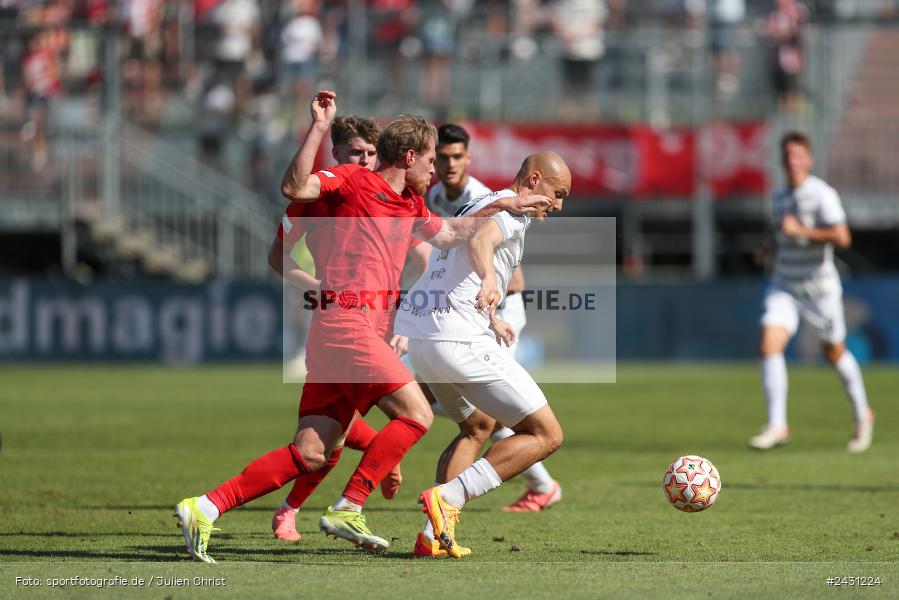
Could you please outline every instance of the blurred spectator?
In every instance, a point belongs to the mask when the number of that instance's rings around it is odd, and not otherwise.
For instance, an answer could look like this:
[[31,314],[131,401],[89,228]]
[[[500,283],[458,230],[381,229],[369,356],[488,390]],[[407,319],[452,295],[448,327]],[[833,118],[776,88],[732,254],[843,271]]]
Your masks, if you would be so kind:
[[194,17],[197,22],[202,22],[211,18],[217,5],[219,4],[220,0],[194,0]]
[[451,68],[450,61],[454,48],[457,24],[470,10],[472,2],[468,0],[436,0],[425,5],[420,32],[423,41],[426,58],[421,85],[421,94],[423,101],[433,108],[445,110],[448,105],[451,87]]
[[60,58],[53,44],[53,31],[42,31],[32,35],[27,42],[27,51],[22,62],[22,77],[26,94],[28,113],[28,120],[21,129],[22,140],[30,145],[32,168],[37,172],[45,167],[49,158],[46,126],[51,101],[61,92]]
[[706,9],[706,4],[707,0],[656,0],[658,13],[665,25],[671,29],[690,29],[695,30],[702,24],[702,20]]
[[805,6],[797,0],[777,0],[775,9],[767,16],[764,25],[765,32],[773,43],[771,63],[771,72],[780,107],[785,110],[795,113],[799,104],[799,79],[804,69],[805,63],[803,44],[803,31],[808,19],[808,12]]
[[553,30],[563,44],[562,65],[563,86],[562,97],[559,103],[559,115],[562,120],[584,120],[597,119],[599,112],[598,101],[593,81],[593,72],[604,51],[603,25],[608,13],[604,0],[558,0],[553,6],[552,20]]
[[247,71],[248,65],[260,28],[260,11],[256,0],[223,0],[215,10],[214,19],[220,30],[219,38],[215,50],[218,78],[229,83],[234,93],[234,108],[238,113],[244,109],[251,97],[251,85]]
[[625,66],[626,54],[624,50],[625,37],[633,30],[634,25],[628,7],[627,0],[607,0],[608,15],[605,24],[605,29],[610,36],[614,36],[607,47],[603,59],[604,69],[602,69],[604,75],[601,81],[603,89],[614,91],[624,86],[625,76]]
[[316,79],[318,66],[318,53],[323,40],[323,33],[319,18],[319,8],[316,0],[292,0],[292,17],[287,21],[281,32],[281,60],[285,76],[284,81],[289,91],[286,97],[292,97],[294,104],[294,116],[298,128],[306,124],[298,122],[307,117],[306,105]]
[[369,20],[371,31],[369,38],[372,43],[370,53],[384,65],[384,88],[381,94],[381,112],[393,112],[406,92],[406,82],[404,76],[404,59],[413,57],[420,53],[420,42],[413,35],[419,19],[419,11],[414,0],[370,0]]
[[690,85],[686,77],[691,65],[695,65],[704,54],[705,46],[705,34],[706,0],[657,0],[658,13],[665,30],[664,54],[659,57],[662,70],[667,71],[672,86],[683,87]]
[[131,103],[134,109],[133,114],[142,119],[156,121],[161,111],[163,102],[161,83],[162,72],[161,67],[162,46],[161,25],[163,13],[163,0],[125,0],[123,7],[123,14],[125,29],[128,35],[126,60],[123,71],[125,84],[138,92],[135,100]]
[[[0,36],[0,115],[5,115],[8,110],[9,98],[8,94],[11,90],[7,88],[8,83],[6,73],[12,66],[14,42],[5,34]],[[0,28],[7,29],[12,29],[14,26],[18,17],[19,6],[17,0],[0,0]],[[18,60],[14,64],[18,66]]]
[[15,23],[18,16],[19,8],[19,0],[0,0],[0,24],[7,25]]
[[[538,0],[513,0],[511,20],[511,51],[514,57],[523,61],[529,61],[539,50],[539,46],[534,36],[537,30],[545,20],[545,11],[541,9]],[[507,31],[496,29],[494,35],[505,35]]]
[[[899,0],[829,0],[834,5],[827,7],[833,16],[843,19],[864,18],[896,19],[899,15]],[[817,4],[813,4],[809,7],[816,16],[820,16],[823,7],[819,4],[823,1],[819,0]]]
[[715,84],[717,93],[722,96],[732,97],[739,92],[740,80],[740,68],[741,64],[738,43],[739,29],[745,18],[745,0],[711,0],[711,12],[709,21],[711,30],[711,48],[716,70]]
[[486,0],[483,5],[484,19],[483,27],[487,35],[492,38],[499,38],[503,37],[508,33],[509,29],[508,7],[506,2],[502,0]]

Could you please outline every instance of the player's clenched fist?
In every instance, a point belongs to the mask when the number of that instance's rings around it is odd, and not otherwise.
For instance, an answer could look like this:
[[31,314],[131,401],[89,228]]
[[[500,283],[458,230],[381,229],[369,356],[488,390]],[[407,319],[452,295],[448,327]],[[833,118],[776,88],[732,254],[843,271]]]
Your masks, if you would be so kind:
[[336,93],[332,91],[319,91],[312,100],[311,105],[311,113],[314,122],[328,125],[329,126],[334,119],[337,111],[336,102]]
[[405,355],[408,351],[408,345],[409,341],[408,337],[400,335],[394,335],[389,343],[389,344],[396,354],[401,357]]

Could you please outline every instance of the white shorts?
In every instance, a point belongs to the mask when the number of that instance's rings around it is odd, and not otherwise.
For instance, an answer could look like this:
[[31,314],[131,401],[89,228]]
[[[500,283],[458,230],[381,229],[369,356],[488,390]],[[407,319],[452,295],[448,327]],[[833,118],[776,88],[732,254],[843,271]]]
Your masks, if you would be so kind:
[[516,293],[511,295],[507,295],[500,306],[496,311],[496,316],[509,324],[513,327],[515,334],[515,343],[508,347],[503,346],[515,356],[520,338],[522,332],[527,322],[524,301],[521,293]]
[[512,427],[548,403],[544,394],[528,372],[516,362],[511,354],[503,350],[491,339],[485,336],[484,340],[465,342],[410,339],[409,344],[410,361],[418,379],[427,384],[449,417],[457,423],[462,422],[478,409],[492,417],[506,427]]
[[837,291],[823,295],[813,296],[805,294],[794,294],[775,284],[771,284],[765,291],[761,326],[777,326],[785,328],[792,338],[798,329],[800,317],[811,327],[822,341],[834,344],[844,341],[846,334],[845,319],[841,292]]

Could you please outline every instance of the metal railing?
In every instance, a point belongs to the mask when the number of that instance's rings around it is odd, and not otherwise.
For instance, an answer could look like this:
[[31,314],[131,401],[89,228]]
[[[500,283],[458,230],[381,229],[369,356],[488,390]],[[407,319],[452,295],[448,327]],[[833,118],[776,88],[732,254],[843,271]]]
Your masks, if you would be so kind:
[[122,146],[123,182],[120,213],[139,227],[150,230],[161,241],[181,247],[189,257],[205,260],[216,275],[227,277],[265,277],[268,273],[267,252],[279,215],[273,211],[271,203],[219,172],[207,166],[156,136],[147,135],[137,127],[120,122],[119,129]]
[[97,130],[79,130],[57,135],[51,147],[59,182],[54,223],[49,226],[60,231],[63,238],[63,265],[68,272],[74,267],[80,232],[74,223],[85,223],[98,244],[109,249],[112,257],[135,259],[141,262],[145,270],[194,282],[212,276],[261,279],[268,275],[267,252],[278,216],[269,202],[165,141],[123,121],[113,120]]

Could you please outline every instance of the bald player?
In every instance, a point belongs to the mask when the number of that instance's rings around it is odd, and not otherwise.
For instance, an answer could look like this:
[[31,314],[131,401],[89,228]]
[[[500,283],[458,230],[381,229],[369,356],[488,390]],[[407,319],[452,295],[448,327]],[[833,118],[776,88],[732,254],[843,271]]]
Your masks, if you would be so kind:
[[[492,191],[468,172],[473,158],[469,146],[471,140],[469,132],[458,124],[446,123],[438,128],[435,169],[438,182],[428,191],[427,204],[431,211],[443,217],[452,217]],[[502,509],[507,512],[540,512],[561,501],[562,491],[560,485],[541,462],[537,462],[521,474],[528,484],[521,496],[513,503]],[[514,333],[513,343],[507,348],[518,360],[519,340],[527,321],[524,301],[521,293],[526,286],[522,268],[520,264],[513,272],[504,297],[496,312],[497,317],[512,326]],[[497,425],[491,434],[486,425],[474,435],[489,436],[494,442],[513,435],[510,429]],[[428,247],[428,254],[423,261],[419,258],[417,264],[423,263],[425,267],[419,267],[416,277],[426,268],[430,251]],[[419,249],[413,256],[420,257],[423,250]],[[427,551],[423,546],[419,546],[416,552]]]
[[[514,342],[514,329],[496,316],[496,309],[507,292],[509,282],[523,255],[525,234],[532,221],[541,222],[549,213],[559,211],[571,188],[571,174],[562,157],[553,152],[542,152],[526,157],[513,183],[506,189],[487,195],[468,208],[467,215],[501,198],[537,194],[551,198],[552,206],[529,217],[515,216],[503,211],[485,219],[468,244],[441,253],[414,285],[396,318],[395,333],[403,337],[398,349],[408,349],[411,364],[421,380],[428,384],[447,415],[460,425],[460,433],[442,453],[437,470],[438,485],[423,491],[419,499],[431,525],[419,537],[431,535],[445,553],[457,559],[471,552],[455,543],[455,524],[463,504],[490,491],[556,451],[562,442],[562,430],[541,389],[514,357],[496,344],[499,339],[508,346]],[[476,459],[483,443],[467,434],[485,420],[494,419],[515,433],[495,443],[481,459]]]

